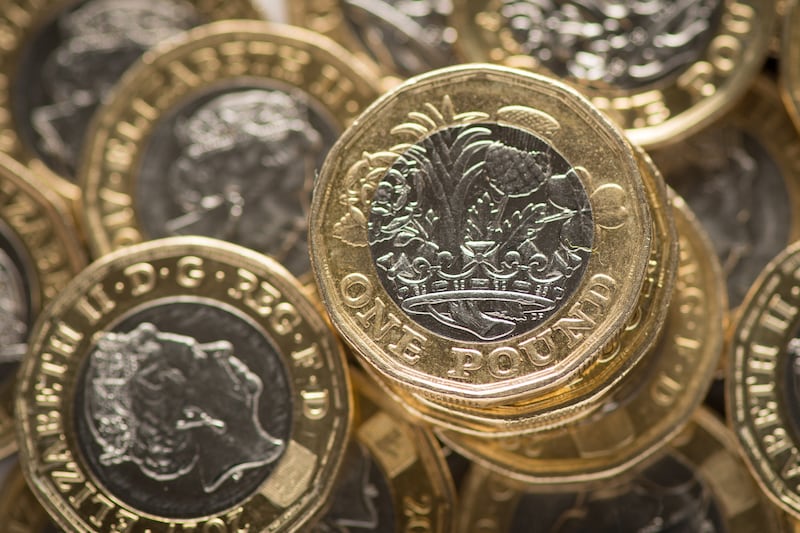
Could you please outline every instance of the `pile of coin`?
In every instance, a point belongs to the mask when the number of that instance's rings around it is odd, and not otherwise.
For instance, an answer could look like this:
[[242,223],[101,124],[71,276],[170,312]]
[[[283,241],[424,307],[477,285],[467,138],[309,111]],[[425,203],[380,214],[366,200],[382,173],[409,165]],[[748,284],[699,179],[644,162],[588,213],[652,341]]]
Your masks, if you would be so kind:
[[772,0],[563,0],[300,0],[259,5],[250,0],[0,0],[0,460],[0,532],[235,533],[268,531],[357,532],[800,532],[800,242],[800,5]]

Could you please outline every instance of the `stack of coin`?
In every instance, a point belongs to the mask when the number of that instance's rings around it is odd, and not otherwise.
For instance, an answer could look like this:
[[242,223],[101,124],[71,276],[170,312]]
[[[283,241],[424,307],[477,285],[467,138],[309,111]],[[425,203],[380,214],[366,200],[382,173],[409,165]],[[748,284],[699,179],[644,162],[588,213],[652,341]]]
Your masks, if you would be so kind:
[[[800,532],[800,274],[800,145],[800,6],[774,0],[563,0],[232,0],[0,0],[0,460],[0,487],[0,532],[412,532]],[[727,393],[730,430],[701,405],[715,377]]]

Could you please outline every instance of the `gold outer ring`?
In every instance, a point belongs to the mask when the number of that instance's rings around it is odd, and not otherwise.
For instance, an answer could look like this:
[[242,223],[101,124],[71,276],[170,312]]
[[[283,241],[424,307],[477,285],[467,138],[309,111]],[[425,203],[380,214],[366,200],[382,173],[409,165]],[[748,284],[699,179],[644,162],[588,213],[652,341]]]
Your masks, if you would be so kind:
[[[725,3],[719,26],[698,60],[663,82],[655,82],[638,90],[626,90],[596,86],[576,80],[569,80],[625,130],[632,142],[646,148],[660,147],[679,140],[705,127],[732,107],[743,95],[758,73],[766,57],[777,17],[775,0],[720,0]],[[531,57],[521,51],[500,11],[500,0],[457,0],[453,8],[452,24],[458,32],[457,49],[465,61],[488,61],[545,72]]]
[[[76,213],[80,212],[79,204],[81,193],[80,188],[76,184],[54,172],[37,154],[34,149],[26,144],[19,135],[19,125],[16,121],[12,91],[16,84],[23,48],[28,45],[34,33],[64,10],[75,5],[75,0],[45,0],[32,3],[26,0],[5,0],[0,11],[0,27],[4,36],[3,44],[0,48],[0,152],[8,154],[29,167],[64,198],[70,202]],[[251,0],[186,0],[196,9],[200,15],[209,20],[216,20],[232,18],[263,18],[263,14]]]
[[[26,268],[23,274],[28,285],[30,315],[35,319],[50,300],[57,296],[86,263],[83,247],[67,207],[59,196],[53,192],[24,166],[0,153],[0,217],[20,247]],[[5,457],[18,449],[14,431],[12,401],[14,378],[0,384],[0,457]]]
[[676,196],[673,203],[681,250],[676,285],[663,335],[659,343],[637,369],[595,415],[556,430],[534,433],[503,439],[480,438],[448,431],[438,431],[438,435],[451,447],[477,463],[515,479],[535,485],[578,483],[610,478],[630,469],[655,453],[683,428],[702,401],[712,381],[723,345],[722,315],[725,308],[725,293],[719,264],[699,223],[681,198]]
[[138,218],[135,191],[145,146],[160,118],[171,110],[215,84],[238,81],[278,80],[307,93],[324,107],[342,130],[379,94],[366,69],[351,55],[333,41],[303,29],[255,21],[223,21],[203,26],[186,33],[180,41],[169,42],[150,51],[129,71],[108,102],[97,114],[90,129],[87,148],[79,174],[85,209],[82,213],[92,255],[99,257],[111,251],[146,240]]
[[[27,355],[20,370],[15,404],[21,467],[32,490],[61,528],[97,532],[130,528],[157,533],[189,528],[262,531],[279,527],[286,531],[301,531],[326,502],[343,456],[351,424],[352,393],[341,348],[326,321],[303,293],[303,287],[277,262],[247,249],[224,242],[198,237],[179,237],[152,241],[107,255],[82,271],[42,314],[33,331]],[[96,344],[99,333],[152,303],[199,298],[208,304],[230,308],[271,340],[287,374],[291,398],[291,427],[284,452],[276,460],[274,468],[252,495],[215,514],[179,519],[147,514],[124,502],[128,494],[112,494],[91,469],[77,438],[75,404],[80,370]]]
[[579,420],[603,405],[609,392],[632,372],[651,349],[661,334],[675,282],[678,257],[678,242],[671,203],[660,174],[647,154],[640,150],[639,157],[654,225],[653,245],[646,280],[637,303],[637,309],[623,330],[611,341],[597,360],[585,368],[575,381],[560,389],[540,395],[528,401],[491,408],[480,408],[450,403],[446,397],[434,399],[394,388],[393,394],[414,416],[438,427],[478,436],[490,433],[495,436],[510,435],[554,428]]
[[[563,386],[600,355],[602,348],[620,330],[632,314],[642,286],[651,247],[652,223],[636,156],[617,128],[575,91],[556,81],[522,71],[489,65],[467,65],[443,69],[413,78],[373,103],[342,136],[327,157],[314,190],[310,228],[311,258],[321,295],[335,326],[364,362],[398,385],[433,397],[447,395],[455,402],[495,405],[521,400]],[[594,245],[579,287],[552,317],[530,331],[505,341],[479,342],[456,341],[418,326],[384,291],[367,244],[367,220],[375,186],[391,164],[411,144],[440,129],[483,121],[507,124],[545,138],[574,167],[578,169],[595,214]],[[560,330],[575,314],[594,307],[592,317],[575,318],[587,328],[571,339]],[[464,354],[490,362],[471,371],[465,381],[455,367]],[[551,117],[544,122],[557,125],[543,134],[542,123],[529,123],[519,117]],[[590,300],[590,294],[614,293],[598,305]]]
[[[738,454],[733,436],[714,414],[701,408],[695,413],[689,426],[671,442],[665,445],[664,453],[682,460],[708,488],[720,514],[721,524],[729,533],[787,533],[793,530],[788,527],[780,514],[762,495]],[[514,513],[525,494],[546,496],[557,492],[567,498],[572,494],[576,499],[589,496],[594,489],[613,494],[614,489],[619,491],[636,475],[637,469],[617,480],[594,484],[580,484],[562,487],[534,487],[522,485],[511,479],[505,478],[479,466],[473,466],[467,475],[461,492],[463,513],[460,518],[458,531],[465,533],[481,533],[487,531],[502,533],[510,532]],[[644,468],[658,460],[661,454],[642,466]]]

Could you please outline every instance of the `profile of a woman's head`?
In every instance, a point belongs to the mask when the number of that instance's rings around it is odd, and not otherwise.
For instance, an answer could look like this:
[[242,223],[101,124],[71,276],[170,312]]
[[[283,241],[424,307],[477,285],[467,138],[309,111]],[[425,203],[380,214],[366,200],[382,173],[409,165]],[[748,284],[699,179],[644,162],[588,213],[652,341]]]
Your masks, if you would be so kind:
[[233,354],[232,344],[224,340],[202,344],[188,336],[159,331],[152,323],[143,323],[128,333],[103,333],[89,359],[85,415],[97,444],[102,448],[100,464],[110,466],[130,462],[136,464],[144,475],[158,481],[176,480],[197,468],[205,492],[211,493],[230,478],[237,478],[242,472],[274,462],[285,448],[285,442],[268,434],[262,427],[258,414],[259,400],[264,387],[261,379]]

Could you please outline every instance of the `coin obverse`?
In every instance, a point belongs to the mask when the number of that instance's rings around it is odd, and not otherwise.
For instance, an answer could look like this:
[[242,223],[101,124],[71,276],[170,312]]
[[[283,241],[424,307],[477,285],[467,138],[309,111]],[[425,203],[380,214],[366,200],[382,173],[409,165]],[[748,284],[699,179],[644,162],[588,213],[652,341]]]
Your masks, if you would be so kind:
[[564,533],[578,531],[607,532],[667,532],[788,533],[776,509],[761,494],[738,454],[733,436],[715,416],[706,410],[700,410],[694,416],[691,423],[658,457],[614,481],[606,481],[602,485],[580,484],[559,489],[527,487],[477,466],[468,473],[462,492],[462,514],[458,531],[465,533],[493,532],[502,533]]
[[21,368],[16,404],[21,464],[32,490],[61,528],[88,531],[168,532],[201,529],[230,531],[301,530],[325,503],[344,453],[350,422],[350,390],[342,353],[333,335],[296,280],[274,261],[238,246],[199,237],[158,240],[106,256],[79,274],[42,316],[33,331],[29,354]]
[[578,87],[600,108],[622,127],[633,142],[647,148],[669,144],[703,128],[730,108],[747,90],[765,60],[776,21],[776,0],[702,0],[687,2],[668,0],[625,0],[617,2],[596,2],[533,0],[454,0],[452,23],[459,35],[456,47],[466,61],[490,61],[558,76]]
[[29,166],[46,180],[48,184],[70,200],[80,199],[80,192],[77,186],[77,168],[91,119],[126,69],[147,50],[163,40],[201,24],[224,18],[259,18],[261,14],[250,0],[51,0],[32,2],[21,0],[4,0],[0,9],[0,24],[4,37],[0,55],[0,150]]
[[201,235],[233,242],[274,257],[297,277],[310,272],[307,244],[307,217],[314,177],[327,152],[344,129],[379,93],[358,61],[332,41],[302,29],[254,21],[225,21],[194,29],[182,39],[155,49],[134,66],[92,126],[86,158],[80,172],[85,208],[83,215],[94,257],[143,240],[181,235]]
[[777,504],[796,518],[800,518],[800,453],[797,448],[800,443],[800,362],[798,358],[800,342],[800,289],[800,244],[793,243],[766,266],[747,295],[738,315],[729,352],[726,380],[729,419],[741,445],[742,451],[756,478],[766,493]]
[[336,327],[364,361],[399,385],[431,395],[451,394],[453,400],[494,405],[559,387],[593,359],[632,314],[644,280],[651,247],[652,226],[640,170],[633,152],[618,130],[577,93],[556,81],[512,69],[472,65],[444,69],[413,79],[379,99],[344,133],[327,158],[315,187],[311,216],[312,260],[321,295]]

